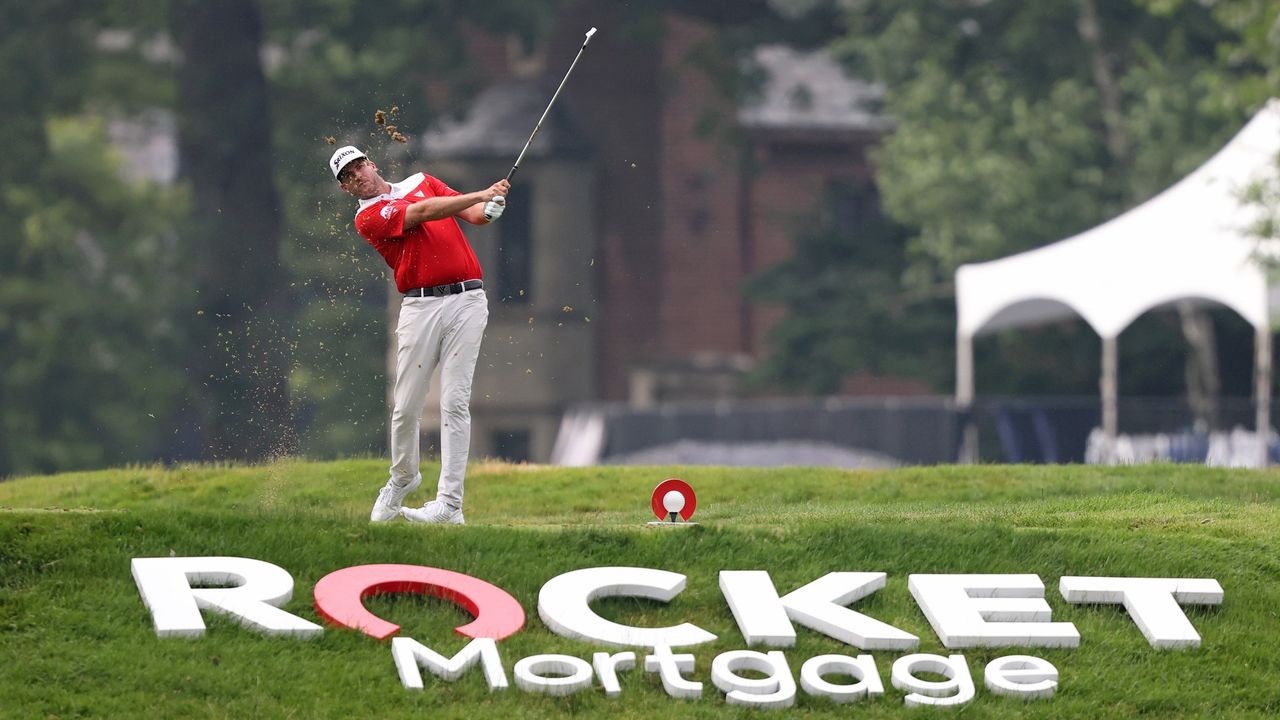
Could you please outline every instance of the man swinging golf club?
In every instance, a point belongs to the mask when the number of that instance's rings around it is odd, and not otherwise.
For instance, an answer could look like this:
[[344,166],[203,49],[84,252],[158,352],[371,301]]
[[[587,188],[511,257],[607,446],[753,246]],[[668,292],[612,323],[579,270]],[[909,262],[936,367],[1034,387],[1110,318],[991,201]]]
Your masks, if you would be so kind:
[[[344,190],[360,201],[355,227],[394,270],[398,289],[405,295],[396,332],[398,343],[397,370],[391,426],[391,476],[380,492],[371,512],[371,522],[391,520],[399,513],[412,522],[463,524],[462,498],[470,438],[470,397],[473,374],[488,313],[480,266],[455,217],[476,225],[494,221],[502,214],[512,178],[597,28],[592,27],[505,179],[497,181],[487,189],[463,195],[433,177],[420,172],[394,185],[380,177],[377,166],[353,145],[340,148],[331,157],[330,168]],[[441,364],[441,470],[436,498],[420,508],[401,508],[405,497],[420,485],[419,456],[419,419],[435,364]]]
[[[382,178],[376,165],[358,149],[349,145],[334,152],[329,165],[343,190],[360,200],[354,227],[393,269],[397,288],[404,294],[396,334],[398,345],[390,437],[391,451],[390,477],[373,504],[370,519],[375,522],[389,521],[401,513],[412,522],[463,524],[462,503],[470,440],[470,399],[473,376],[488,315],[480,265],[456,219],[480,226],[500,217],[511,185],[505,178],[482,190],[462,195],[435,177],[420,172],[392,185]],[[438,364],[441,369],[441,468],[436,497],[420,508],[402,508],[403,500],[421,484],[419,426],[432,373]]]

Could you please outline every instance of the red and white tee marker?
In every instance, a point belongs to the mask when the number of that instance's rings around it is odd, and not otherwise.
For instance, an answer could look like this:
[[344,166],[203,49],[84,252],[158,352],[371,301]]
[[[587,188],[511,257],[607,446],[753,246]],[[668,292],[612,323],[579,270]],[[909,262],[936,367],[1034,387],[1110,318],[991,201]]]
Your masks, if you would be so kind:
[[660,522],[650,522],[649,525],[680,525],[687,524],[694,512],[697,504],[696,496],[691,486],[683,480],[676,478],[669,478],[656,485],[651,497],[651,507]]

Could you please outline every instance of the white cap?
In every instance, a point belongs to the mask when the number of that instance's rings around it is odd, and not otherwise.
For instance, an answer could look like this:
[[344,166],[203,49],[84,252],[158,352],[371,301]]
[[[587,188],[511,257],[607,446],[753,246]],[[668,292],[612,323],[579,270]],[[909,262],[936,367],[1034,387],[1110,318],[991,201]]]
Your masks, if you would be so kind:
[[345,146],[336,150],[330,159],[329,164],[335,178],[337,178],[344,167],[351,162],[357,159],[367,157],[364,153],[354,146]]

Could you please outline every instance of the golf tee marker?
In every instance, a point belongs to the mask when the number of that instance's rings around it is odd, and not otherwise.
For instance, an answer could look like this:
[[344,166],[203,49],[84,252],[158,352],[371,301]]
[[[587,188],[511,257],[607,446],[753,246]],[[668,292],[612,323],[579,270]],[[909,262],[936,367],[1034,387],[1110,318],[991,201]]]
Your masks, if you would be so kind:
[[697,506],[696,495],[689,483],[677,478],[668,478],[657,485],[651,496],[651,507],[655,515],[659,518],[659,522],[650,522],[649,525],[687,525]]

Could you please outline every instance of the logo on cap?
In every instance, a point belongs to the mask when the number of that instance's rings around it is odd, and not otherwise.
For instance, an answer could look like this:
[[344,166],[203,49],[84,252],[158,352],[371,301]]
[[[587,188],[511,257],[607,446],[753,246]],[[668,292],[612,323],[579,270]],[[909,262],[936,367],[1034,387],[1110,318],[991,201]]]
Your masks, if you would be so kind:
[[345,165],[357,158],[366,157],[364,153],[354,146],[347,146],[337,149],[331,158],[331,168],[334,175],[337,176]]

